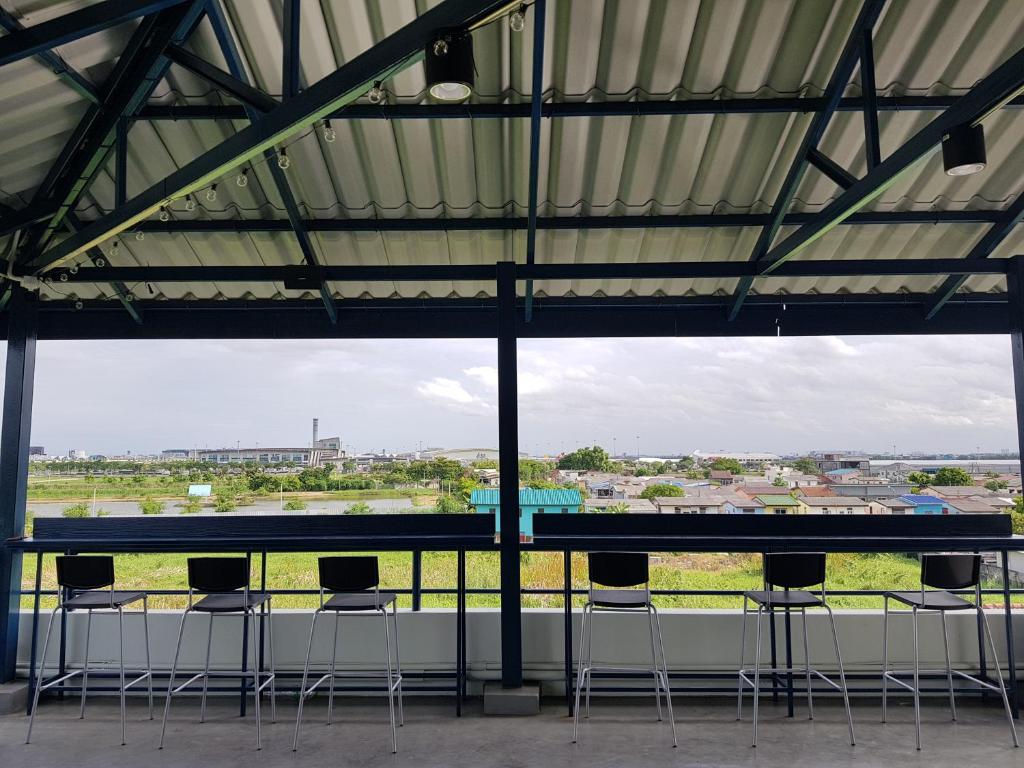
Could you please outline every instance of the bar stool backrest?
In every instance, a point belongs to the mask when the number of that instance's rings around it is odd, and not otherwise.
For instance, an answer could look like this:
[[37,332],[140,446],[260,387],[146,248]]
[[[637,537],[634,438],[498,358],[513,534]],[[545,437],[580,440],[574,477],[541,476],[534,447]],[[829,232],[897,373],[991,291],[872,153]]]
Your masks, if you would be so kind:
[[377,556],[337,556],[319,557],[318,563],[320,587],[324,590],[343,593],[359,592],[378,589],[379,583],[379,573]]
[[825,583],[826,557],[825,553],[765,553],[763,557],[764,581],[770,587],[780,587],[786,589],[802,589]]
[[957,589],[962,589],[978,585],[980,581],[980,574],[981,556],[977,554],[960,553],[956,554],[925,554],[921,556],[921,581],[923,586],[944,590]]
[[649,575],[648,554],[640,552],[590,552],[588,556],[588,569],[590,582],[601,586],[622,588],[644,586],[649,583]]
[[189,589],[201,593],[225,593],[243,589],[247,590],[250,582],[250,568],[247,558],[239,557],[195,557],[187,559]]
[[93,590],[114,586],[114,568],[112,556],[90,556],[72,555],[70,556],[58,556],[56,560],[57,580],[59,585],[64,588],[78,590]]

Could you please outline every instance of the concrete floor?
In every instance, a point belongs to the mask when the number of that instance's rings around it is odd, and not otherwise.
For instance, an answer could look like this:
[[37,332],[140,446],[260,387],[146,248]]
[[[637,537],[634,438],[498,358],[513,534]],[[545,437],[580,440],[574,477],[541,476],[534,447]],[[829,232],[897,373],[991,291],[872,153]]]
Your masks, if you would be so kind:
[[854,706],[858,745],[850,748],[842,708],[824,700],[816,701],[816,720],[786,719],[784,705],[763,704],[758,748],[750,748],[749,708],[744,723],[735,722],[734,702],[675,699],[680,748],[673,750],[667,723],[657,724],[650,701],[594,699],[591,720],[581,722],[580,743],[571,744],[572,723],[559,700],[546,701],[541,716],[514,718],[483,717],[478,702],[470,702],[466,716],[456,719],[450,701],[406,698],[406,725],[399,730],[399,754],[391,755],[386,702],[380,699],[349,699],[336,703],[334,726],[325,726],[326,706],[319,700],[307,706],[299,752],[291,752],[295,704],[280,702],[277,724],[264,723],[264,750],[254,749],[254,718],[238,719],[236,702],[211,700],[206,724],[198,724],[198,700],[176,699],[164,751],[158,751],[160,704],[155,721],[149,721],[141,701],[129,702],[128,745],[120,747],[117,700],[95,699],[89,703],[86,720],[79,720],[76,701],[41,705],[31,746],[23,743],[28,720],[22,715],[0,716],[0,766],[7,768],[107,768],[136,767],[214,768],[220,766],[392,766],[466,768],[575,765],[596,768],[604,766],[751,766],[795,768],[844,765],[909,767],[1024,766],[1024,749],[1013,749],[1001,710],[962,701],[959,721],[953,724],[938,700],[923,707],[925,751],[914,750],[912,708],[907,701],[890,707],[890,724],[880,725],[878,703],[865,702]]

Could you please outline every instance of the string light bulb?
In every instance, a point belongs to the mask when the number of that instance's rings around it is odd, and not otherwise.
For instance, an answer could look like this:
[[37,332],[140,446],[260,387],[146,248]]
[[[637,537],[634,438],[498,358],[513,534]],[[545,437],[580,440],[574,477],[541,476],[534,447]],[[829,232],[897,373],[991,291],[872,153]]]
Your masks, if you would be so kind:
[[191,195],[187,195],[185,200],[184,209],[187,211],[194,211],[196,207],[196,203]]
[[237,186],[242,187],[246,187],[248,183],[248,169],[246,168],[241,171],[236,177],[236,182]]
[[509,26],[513,32],[522,32],[525,26],[525,5],[520,5],[509,17]]
[[126,302],[130,302],[134,301],[135,297],[133,293],[131,292],[127,292],[124,297],[126,301]]
[[170,215],[165,206],[160,206],[159,219],[162,222],[168,222],[170,219]]
[[206,192],[206,200],[209,202],[214,202],[217,198],[217,185],[213,184]]
[[60,281],[63,282],[67,282],[69,278],[68,279],[68,274],[65,272],[61,272],[59,276]]
[[286,149],[282,148],[278,155],[277,163],[279,168],[283,170],[287,170],[290,166],[290,160],[286,153]]
[[373,104],[379,104],[383,102],[385,94],[383,90],[381,81],[376,81],[368,92],[368,100]]
[[143,241],[145,236],[143,231],[141,230],[137,230],[135,234],[135,239],[140,242],[142,242]]
[[77,311],[82,310],[84,305],[82,301],[77,299],[74,303],[74,309]]
[[333,129],[329,120],[324,120],[322,133],[324,140],[328,143],[334,143],[337,137],[335,129]]
[[94,261],[94,266],[101,268],[106,266],[106,260],[101,257],[97,257]]
[[69,270],[70,274],[74,275],[78,273],[79,269],[78,264],[74,264],[70,266]]

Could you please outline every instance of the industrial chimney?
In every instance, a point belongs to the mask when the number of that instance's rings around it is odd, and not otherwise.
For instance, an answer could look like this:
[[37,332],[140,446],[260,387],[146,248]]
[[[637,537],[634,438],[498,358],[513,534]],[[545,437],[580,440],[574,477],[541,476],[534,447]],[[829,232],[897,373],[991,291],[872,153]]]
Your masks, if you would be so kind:
[[318,418],[313,418],[313,430],[312,445],[311,447],[315,449],[317,447],[318,437]]

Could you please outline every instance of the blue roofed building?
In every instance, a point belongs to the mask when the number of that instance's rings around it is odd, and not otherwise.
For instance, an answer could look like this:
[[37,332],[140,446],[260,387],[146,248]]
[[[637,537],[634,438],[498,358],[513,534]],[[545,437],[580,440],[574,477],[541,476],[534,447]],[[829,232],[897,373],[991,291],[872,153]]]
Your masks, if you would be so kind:
[[957,512],[952,508],[948,502],[935,496],[918,494],[907,494],[899,497],[902,500],[913,505],[913,514],[939,514],[943,515]]
[[[578,513],[583,502],[581,492],[576,489],[536,489],[526,488],[519,491],[520,537],[533,537],[533,517],[537,514],[565,514]],[[495,513],[496,534],[500,531],[500,490],[495,488],[473,490],[471,494],[470,505],[479,513]]]

